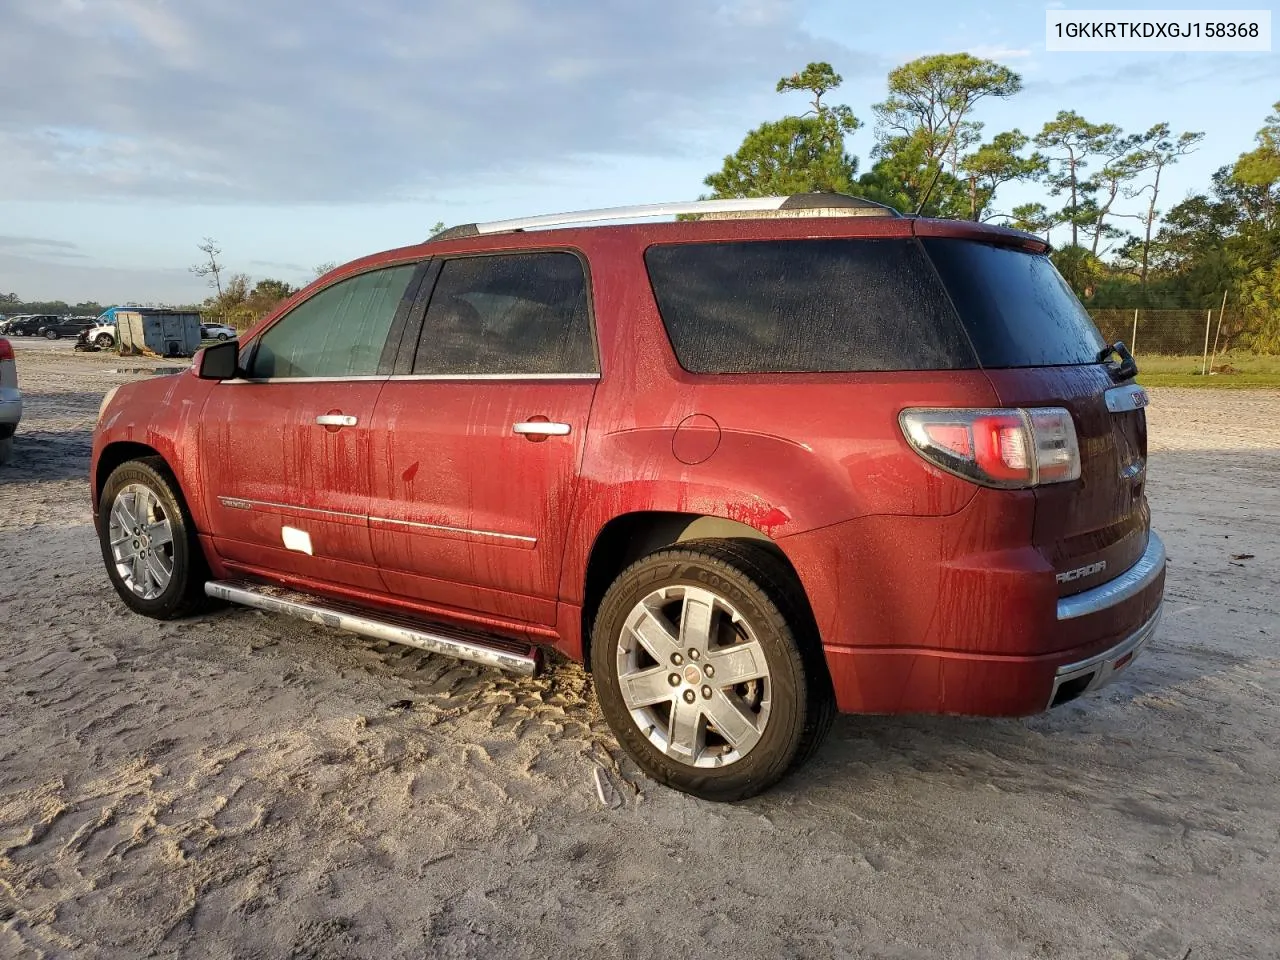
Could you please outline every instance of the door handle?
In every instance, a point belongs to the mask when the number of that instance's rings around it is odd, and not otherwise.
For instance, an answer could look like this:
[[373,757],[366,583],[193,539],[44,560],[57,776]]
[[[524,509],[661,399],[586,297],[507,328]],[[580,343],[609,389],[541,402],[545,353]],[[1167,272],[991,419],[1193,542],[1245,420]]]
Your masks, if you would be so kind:
[[315,423],[322,426],[331,427],[355,426],[358,422],[357,417],[349,415],[335,414],[318,415],[315,419]]
[[565,436],[569,434],[571,430],[570,424],[561,422],[539,421],[514,422],[512,430],[515,434],[533,437]]

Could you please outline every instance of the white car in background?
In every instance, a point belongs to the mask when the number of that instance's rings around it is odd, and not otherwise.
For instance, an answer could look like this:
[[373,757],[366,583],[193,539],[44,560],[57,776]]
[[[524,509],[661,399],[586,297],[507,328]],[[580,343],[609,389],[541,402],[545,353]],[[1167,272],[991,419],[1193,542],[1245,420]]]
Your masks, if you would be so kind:
[[201,324],[201,333],[202,339],[211,340],[227,341],[238,337],[238,331],[232,326],[226,324],[216,323],[210,324]]
[[12,345],[7,339],[0,338],[0,465],[7,461],[12,451],[13,437],[22,416],[22,398],[18,387],[15,357]]
[[102,323],[95,325],[88,330],[87,341],[102,349],[109,349],[117,343],[117,329],[115,323]]

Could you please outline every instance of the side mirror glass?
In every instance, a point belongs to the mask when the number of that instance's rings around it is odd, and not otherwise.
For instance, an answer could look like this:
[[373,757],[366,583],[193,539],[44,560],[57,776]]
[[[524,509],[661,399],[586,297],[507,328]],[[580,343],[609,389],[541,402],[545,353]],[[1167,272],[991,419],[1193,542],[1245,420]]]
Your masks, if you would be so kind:
[[235,378],[237,374],[239,349],[237,341],[231,340],[203,348],[197,355],[194,362],[195,374],[202,379],[222,381]]

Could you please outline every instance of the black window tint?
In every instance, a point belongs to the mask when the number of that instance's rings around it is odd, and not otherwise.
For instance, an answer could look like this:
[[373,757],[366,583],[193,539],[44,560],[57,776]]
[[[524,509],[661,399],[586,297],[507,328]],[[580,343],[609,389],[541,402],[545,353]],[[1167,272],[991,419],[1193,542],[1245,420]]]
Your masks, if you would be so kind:
[[592,373],[597,370],[590,326],[585,276],[581,261],[574,254],[559,252],[467,257],[444,261],[427,310],[414,365],[414,373],[439,375]]
[[930,239],[922,241],[950,294],[984,368],[1085,364],[1095,363],[1104,342],[1092,320],[1047,256],[965,240],[951,239]]
[[376,375],[383,350],[396,313],[416,268],[414,263],[360,274],[327,287],[294,308],[263,333],[253,354],[249,376],[254,378],[345,377]]
[[680,364],[693,373],[790,372],[841,372],[971,368],[976,364],[945,295],[918,245],[912,240],[835,239],[660,245],[646,251],[646,262],[661,315]]

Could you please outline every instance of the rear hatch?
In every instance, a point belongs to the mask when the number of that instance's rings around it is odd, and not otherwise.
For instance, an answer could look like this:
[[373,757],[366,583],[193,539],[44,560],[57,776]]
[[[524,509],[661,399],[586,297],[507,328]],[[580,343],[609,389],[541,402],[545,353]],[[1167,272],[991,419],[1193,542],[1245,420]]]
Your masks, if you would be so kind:
[[921,240],[949,293],[975,351],[1004,407],[1064,407],[1071,412],[1077,433],[1081,463],[1079,480],[1037,486],[1033,540],[1056,570],[1060,597],[1086,590],[1118,576],[1135,563],[1147,548],[1150,520],[1145,497],[1147,442],[1144,392],[1130,381],[1116,382],[1113,365],[1099,361],[1105,343],[1086,311],[1046,256],[1020,249],[966,239],[930,237]]

